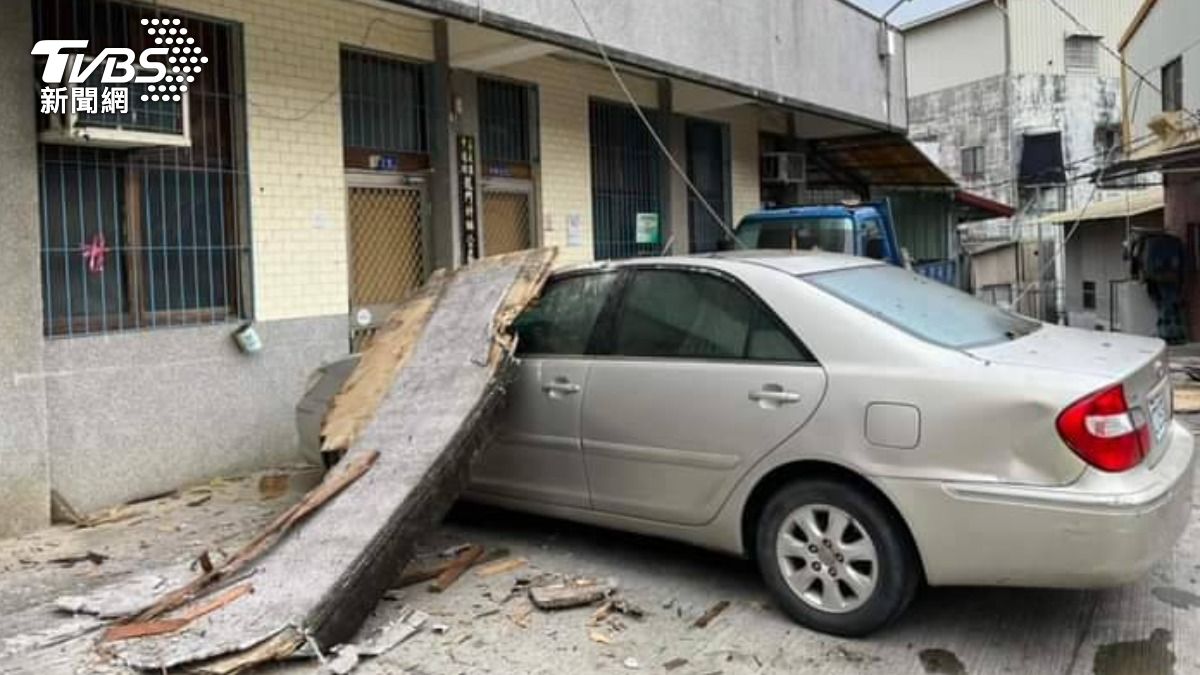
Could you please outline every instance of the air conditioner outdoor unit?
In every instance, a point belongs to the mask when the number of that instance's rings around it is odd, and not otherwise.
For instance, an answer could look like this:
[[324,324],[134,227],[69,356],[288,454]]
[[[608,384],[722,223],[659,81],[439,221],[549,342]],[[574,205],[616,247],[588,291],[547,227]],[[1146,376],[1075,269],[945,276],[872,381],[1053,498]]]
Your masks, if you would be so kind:
[[[120,149],[167,146],[176,147],[190,147],[190,96],[184,92],[180,101],[141,101],[141,94],[148,93],[147,85],[131,82],[123,86],[128,88],[128,112],[96,113],[73,112],[72,100],[76,90],[86,87],[96,87],[98,97],[105,87],[97,83],[87,82],[60,85],[67,88],[66,111],[46,114],[38,137],[41,142],[51,144],[80,145]],[[74,66],[73,58],[67,69],[68,74]],[[88,61],[93,57],[76,57]]]
[[806,174],[806,159],[804,154],[800,152],[766,152],[761,155],[761,174],[760,178],[763,183],[776,184],[801,184],[805,182]]

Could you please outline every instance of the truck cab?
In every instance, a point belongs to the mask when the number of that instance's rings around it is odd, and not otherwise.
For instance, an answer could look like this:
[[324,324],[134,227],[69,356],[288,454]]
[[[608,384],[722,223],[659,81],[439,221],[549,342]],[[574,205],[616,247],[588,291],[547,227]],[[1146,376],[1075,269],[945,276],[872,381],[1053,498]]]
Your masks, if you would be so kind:
[[741,245],[748,249],[820,250],[877,259],[898,266],[904,266],[904,259],[897,241],[886,204],[881,203],[809,206],[764,210],[746,216],[737,224],[735,234]]

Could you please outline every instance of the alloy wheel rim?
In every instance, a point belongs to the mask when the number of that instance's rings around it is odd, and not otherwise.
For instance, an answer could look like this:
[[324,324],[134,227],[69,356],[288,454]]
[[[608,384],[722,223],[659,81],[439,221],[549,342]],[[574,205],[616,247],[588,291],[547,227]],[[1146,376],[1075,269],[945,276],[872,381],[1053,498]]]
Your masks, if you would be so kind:
[[776,556],[781,574],[793,593],[808,605],[823,612],[846,613],[858,609],[870,599],[877,585],[879,574],[878,553],[873,541],[863,525],[843,509],[826,504],[809,504],[797,508],[784,519],[776,538]]

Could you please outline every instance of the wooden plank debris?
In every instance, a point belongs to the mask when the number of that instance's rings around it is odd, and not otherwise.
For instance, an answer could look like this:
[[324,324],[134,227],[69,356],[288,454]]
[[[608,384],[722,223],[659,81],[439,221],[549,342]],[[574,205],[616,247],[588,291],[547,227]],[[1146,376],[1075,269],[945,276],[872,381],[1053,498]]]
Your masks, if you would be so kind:
[[593,604],[607,597],[615,590],[613,586],[590,579],[576,579],[550,584],[530,587],[529,592],[530,599],[534,606],[543,610],[557,610]]
[[721,600],[713,605],[707,610],[693,623],[693,627],[698,628],[705,628],[723,612],[729,607],[730,603],[728,600]]
[[430,592],[442,592],[449,588],[458,578],[484,554],[484,547],[476,545],[472,545],[461,552],[446,569],[439,574],[429,587]]
[[156,671],[185,665],[201,672],[228,673],[287,656],[308,642],[325,651],[350,640],[411,555],[417,539],[439,521],[464,487],[470,460],[489,438],[507,379],[511,376],[513,340],[506,327],[541,292],[555,253],[548,248],[488,258],[452,273],[436,274],[422,290],[393,314],[375,337],[328,413],[323,430],[324,448],[347,452],[321,483],[230,560],[161,599],[135,620],[178,618],[206,598],[251,574],[255,592],[191,622],[178,632],[105,643],[104,650],[127,666]]
[[141,622],[118,624],[109,628],[102,637],[101,642],[110,642],[134,638],[161,635],[178,631],[196,619],[219,609],[243,596],[253,592],[252,585],[245,583],[233,587],[199,604],[191,606],[178,617]]
[[[441,574],[454,563],[454,558],[429,562],[424,560],[410,562],[404,569],[394,585],[395,588],[402,588],[434,579]],[[472,567],[482,565],[506,558],[510,555],[508,549],[500,547],[493,549],[487,549],[485,553],[473,563]]]
[[507,558],[479,567],[476,571],[477,576],[485,578],[509,572],[521,568],[527,564],[526,558]]

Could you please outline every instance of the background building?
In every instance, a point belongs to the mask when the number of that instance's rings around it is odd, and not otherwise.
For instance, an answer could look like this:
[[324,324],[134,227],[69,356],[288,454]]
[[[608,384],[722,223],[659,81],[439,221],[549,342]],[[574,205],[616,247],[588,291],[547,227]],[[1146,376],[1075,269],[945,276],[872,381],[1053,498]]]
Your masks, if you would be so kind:
[[1118,159],[1121,145],[1121,65],[1104,47],[1114,48],[1136,10],[1140,0],[971,0],[906,25],[910,137],[967,189],[1016,206],[1021,214],[1053,212],[1082,206],[1092,191],[1091,183],[1081,179],[1097,169],[1106,155]]
[[[0,534],[46,524],[52,488],[82,512],[219,474],[297,459],[292,409],[315,365],[362,345],[393,304],[437,267],[462,265],[479,256],[535,245],[558,245],[563,262],[715,248],[719,227],[670,171],[634,108],[601,59],[572,3],[341,0],[168,0],[152,4],[103,0],[0,0],[0,197],[0,271]],[[728,222],[759,206],[765,191],[796,202],[914,187],[951,194],[954,184],[905,140],[904,41],[873,17],[841,1],[579,2],[596,36],[609,50],[629,91],[702,193]],[[135,85],[128,115],[47,115],[39,106],[43,62],[30,55],[37,39],[89,40],[88,56],[110,46],[139,50],[153,45],[155,25],[183,30],[204,56],[182,104],[143,102]],[[261,337],[261,351],[241,353],[231,336],[247,324]]]

